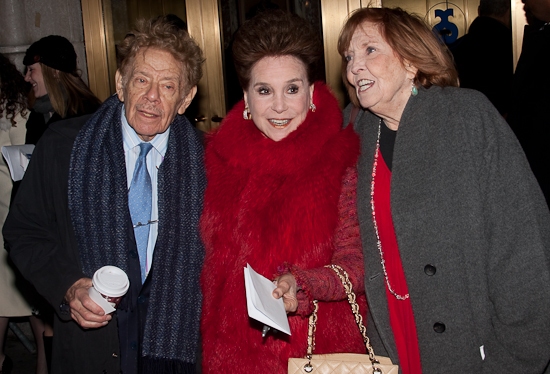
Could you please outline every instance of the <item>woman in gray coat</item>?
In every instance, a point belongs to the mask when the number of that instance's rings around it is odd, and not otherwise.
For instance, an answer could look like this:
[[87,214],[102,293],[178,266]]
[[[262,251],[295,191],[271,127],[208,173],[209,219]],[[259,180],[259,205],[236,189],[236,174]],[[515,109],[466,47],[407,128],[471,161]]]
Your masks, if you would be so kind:
[[343,72],[352,103],[346,110],[346,120],[353,123],[361,138],[361,158],[358,165],[358,207],[365,258],[365,285],[369,309],[368,332],[377,354],[387,354],[406,373],[506,373],[510,372],[543,373],[550,362],[550,214],[542,194],[517,141],[504,120],[484,96],[476,91],[458,88],[457,74],[447,51],[422,20],[399,9],[366,8],[355,11],[349,18],[340,35],[339,50],[343,60]]

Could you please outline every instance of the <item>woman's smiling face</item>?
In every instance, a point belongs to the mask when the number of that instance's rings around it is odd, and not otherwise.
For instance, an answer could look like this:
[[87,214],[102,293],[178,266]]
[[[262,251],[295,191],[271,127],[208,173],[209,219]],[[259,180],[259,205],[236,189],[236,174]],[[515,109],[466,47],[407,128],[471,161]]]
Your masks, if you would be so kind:
[[276,57],[264,57],[252,66],[250,85],[244,92],[244,99],[249,108],[252,120],[259,130],[267,137],[275,141],[280,141],[293,131],[305,120],[312,101],[313,91],[313,84],[308,81],[305,65],[298,58],[291,56],[280,56]]
[[355,88],[357,96],[362,107],[382,117],[399,118],[411,94],[412,80],[417,72],[413,66],[405,66],[406,62],[399,59],[396,53],[380,34],[380,25],[367,21],[355,30],[346,53],[347,67],[347,79]]
[[35,97],[41,97],[47,94],[47,90],[45,86],[44,79],[42,71],[41,64],[38,62],[28,66],[25,76],[25,80],[31,84]]

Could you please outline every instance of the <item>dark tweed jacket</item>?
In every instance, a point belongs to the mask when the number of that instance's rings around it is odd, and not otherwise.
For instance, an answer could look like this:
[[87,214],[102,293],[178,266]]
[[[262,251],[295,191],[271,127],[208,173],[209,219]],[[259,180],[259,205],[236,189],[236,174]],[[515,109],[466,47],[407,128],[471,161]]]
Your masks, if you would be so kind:
[[[418,96],[410,98],[402,116],[394,147],[391,189],[392,215],[414,312],[424,373],[506,373],[510,372],[543,373],[550,360],[550,215],[541,192],[517,141],[504,120],[484,96],[474,90],[433,87],[419,90]],[[371,173],[379,118],[368,112],[361,111],[355,121],[355,127],[361,138],[361,157],[359,163],[358,206],[365,263],[365,285],[369,308],[368,334],[373,340],[376,354],[390,355],[395,364],[398,360],[388,314],[384,279],[371,218],[370,191]],[[349,122],[350,106],[345,111],[345,123]],[[480,351],[482,346],[485,356],[483,360]]]

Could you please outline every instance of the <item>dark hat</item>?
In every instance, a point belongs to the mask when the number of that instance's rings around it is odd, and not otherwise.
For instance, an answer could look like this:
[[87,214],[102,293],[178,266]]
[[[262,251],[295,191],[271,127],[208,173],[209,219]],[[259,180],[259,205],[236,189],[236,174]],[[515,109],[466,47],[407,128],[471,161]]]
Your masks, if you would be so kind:
[[24,65],[28,66],[38,62],[40,62],[52,68],[65,72],[72,72],[76,70],[76,61],[77,57],[73,46],[70,41],[63,37],[58,35],[50,35],[39,40],[31,45],[27,50],[23,60]]

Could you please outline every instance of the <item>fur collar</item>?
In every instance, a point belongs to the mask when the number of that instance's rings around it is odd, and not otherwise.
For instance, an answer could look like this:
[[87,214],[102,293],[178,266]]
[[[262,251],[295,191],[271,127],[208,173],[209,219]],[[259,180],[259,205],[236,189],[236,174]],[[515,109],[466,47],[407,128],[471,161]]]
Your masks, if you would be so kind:
[[242,114],[244,107],[244,101],[240,101],[228,114],[217,133],[211,138],[212,147],[220,158],[230,166],[253,170],[258,173],[283,175],[293,173],[301,169],[306,169],[319,158],[322,147],[325,143],[341,131],[342,117],[337,101],[326,85],[320,82],[316,82],[314,91],[313,102],[318,107],[315,112],[310,111],[302,124],[285,138],[277,142],[267,138],[259,131],[252,120],[244,120]]

